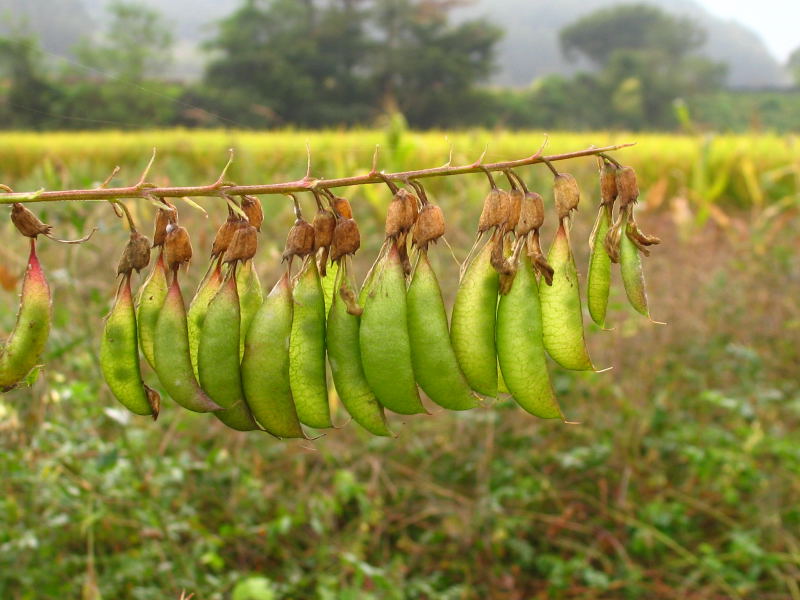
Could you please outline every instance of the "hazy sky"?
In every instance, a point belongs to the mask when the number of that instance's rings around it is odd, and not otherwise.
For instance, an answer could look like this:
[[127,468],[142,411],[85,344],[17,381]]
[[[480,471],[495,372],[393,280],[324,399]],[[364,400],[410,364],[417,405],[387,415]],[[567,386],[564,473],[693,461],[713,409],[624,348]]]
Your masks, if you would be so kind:
[[793,50],[800,47],[800,0],[699,0],[711,12],[721,17],[735,20],[750,27],[760,34],[768,47],[779,60],[785,61]]

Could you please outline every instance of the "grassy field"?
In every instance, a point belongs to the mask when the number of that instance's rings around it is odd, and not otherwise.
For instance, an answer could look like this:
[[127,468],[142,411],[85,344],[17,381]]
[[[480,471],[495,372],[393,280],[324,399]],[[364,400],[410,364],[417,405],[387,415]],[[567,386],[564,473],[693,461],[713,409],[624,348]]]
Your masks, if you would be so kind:
[[[723,598],[800,599],[800,226],[800,150],[792,138],[764,137],[693,138],[596,132],[590,135],[552,133],[549,153],[620,141],[639,144],[616,155],[639,170],[643,195],[639,221],[665,241],[645,263],[653,316],[669,325],[655,326],[628,309],[618,276],[614,281],[608,332],[586,325],[595,364],[614,368],[602,374],[575,374],[550,366],[554,383],[571,425],[538,421],[504,400],[471,412],[391,419],[398,439],[369,438],[336,409],[338,429],[313,442],[277,442],[263,435],[234,433],[212,419],[182,411],[168,401],[158,422],[125,416],[102,383],[97,357],[102,319],[109,306],[116,260],[127,234],[107,205],[78,203],[36,208],[65,238],[98,226],[94,239],[80,247],[41,243],[41,257],[54,289],[54,329],[45,358],[47,367],[34,387],[0,396],[0,597],[20,600],[50,598],[178,599],[183,589],[201,600],[340,599],[617,598],[718,600]],[[305,143],[311,143],[314,175],[329,177],[368,171],[375,144],[382,144],[381,168],[394,169],[441,165],[453,145],[453,163],[473,162],[488,143],[487,161],[531,155],[541,144],[541,133],[470,132],[417,134],[398,131],[355,132],[64,134],[2,134],[0,181],[20,190],[89,186],[103,180],[116,164],[124,168],[117,181],[134,182],[156,145],[160,152],[151,178],[158,183],[193,184],[214,181],[230,146],[237,150],[231,178],[244,184],[299,178],[305,173]],[[470,245],[487,184],[481,175],[430,182],[429,195],[444,208],[455,259],[463,260]],[[0,210],[0,331],[10,331],[27,247]],[[388,191],[378,186],[348,192],[363,233],[357,269],[364,275],[381,240]],[[280,270],[279,254],[292,217],[288,199],[271,196],[257,262],[264,287],[271,286]],[[196,257],[184,285],[187,296],[206,267],[205,256],[225,209],[218,201],[204,200],[209,216],[181,204],[181,220],[192,234]],[[585,195],[572,232],[579,272],[586,273],[589,233],[598,203],[593,160],[561,164],[579,178]],[[459,268],[446,246],[439,244],[431,254],[450,306]],[[550,201],[547,170],[534,166],[520,173]],[[144,202],[129,203],[147,233],[154,210]],[[550,211],[543,236],[549,247],[555,219]]]

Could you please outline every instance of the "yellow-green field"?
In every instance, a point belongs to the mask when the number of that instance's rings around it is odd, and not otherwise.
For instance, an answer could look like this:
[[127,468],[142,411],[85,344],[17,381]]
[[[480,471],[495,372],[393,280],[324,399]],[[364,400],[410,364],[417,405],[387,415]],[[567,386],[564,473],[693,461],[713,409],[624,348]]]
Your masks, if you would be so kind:
[[[100,333],[114,287],[114,267],[128,233],[108,205],[80,203],[32,206],[66,238],[99,227],[91,241],[77,248],[41,241],[40,256],[54,291],[54,328],[44,359],[47,366],[33,387],[0,396],[0,598],[177,599],[183,590],[202,600],[341,599],[694,599],[747,598],[800,600],[800,276],[800,150],[792,138],[757,136],[704,138],[600,132],[590,134],[552,132],[548,154],[630,140],[638,144],[615,155],[640,171],[642,195],[641,227],[664,240],[644,262],[653,316],[669,325],[653,325],[629,309],[615,273],[607,332],[585,324],[594,363],[614,370],[598,374],[574,373],[550,365],[555,389],[571,425],[536,420],[504,400],[460,414],[436,410],[431,417],[390,417],[397,439],[372,439],[352,423],[333,397],[337,429],[312,442],[280,442],[266,436],[234,433],[207,416],[188,413],[166,400],[159,422],[125,416],[103,384],[97,358]],[[486,161],[520,158],[538,150],[541,132],[305,132],[243,133],[165,131],[130,134],[0,134],[0,181],[20,191],[96,186],[119,164],[118,183],[135,183],[154,146],[160,151],[150,178],[156,183],[199,184],[214,181],[232,146],[237,152],[230,178],[242,184],[297,179],[305,174],[307,141],[312,150],[313,176],[333,177],[369,171],[375,144],[381,144],[380,168],[395,170],[440,165],[453,147],[453,164],[472,163],[488,147]],[[458,265],[471,245],[487,183],[479,174],[428,182],[429,196],[444,208],[452,252],[441,243],[430,252],[450,307],[458,281]],[[0,206],[0,332],[12,327],[27,247]],[[356,268],[362,277],[381,243],[388,192],[383,185],[347,191],[363,234]],[[277,196],[265,199],[266,219],[256,263],[265,289],[281,271],[280,250],[293,217],[289,199]],[[200,199],[209,216],[180,202],[181,221],[191,232],[196,257],[183,280],[186,297],[203,273],[214,231],[226,214],[218,199]],[[588,158],[559,164],[579,177],[584,197],[571,231],[579,271],[585,278],[590,231],[597,205],[596,163]],[[547,169],[538,165],[519,171],[546,198],[548,213],[542,241],[547,250],[554,230]],[[147,235],[154,210],[145,200],[127,202]],[[314,202],[301,199],[309,215]]]

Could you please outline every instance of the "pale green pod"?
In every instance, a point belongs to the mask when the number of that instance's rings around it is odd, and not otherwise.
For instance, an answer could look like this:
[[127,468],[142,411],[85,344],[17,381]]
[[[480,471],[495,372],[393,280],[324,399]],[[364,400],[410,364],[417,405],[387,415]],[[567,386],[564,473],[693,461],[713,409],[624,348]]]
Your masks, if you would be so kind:
[[326,275],[320,278],[324,298],[325,308],[325,314],[328,315],[330,311],[335,293],[337,279],[340,268],[340,262],[331,262],[329,261],[326,266]]
[[154,353],[155,370],[165,390],[175,402],[187,409],[196,412],[209,412],[222,409],[200,387],[195,377],[191,363],[188,339],[188,330],[185,306],[175,272],[160,311],[155,329],[153,349]]
[[629,237],[629,224],[625,222],[624,231],[620,241],[620,270],[624,286],[629,302],[634,309],[650,319],[642,262],[640,252],[636,245]]
[[605,321],[609,297],[611,274],[611,260],[605,248],[604,241],[611,224],[611,208],[605,205],[600,207],[591,240],[591,254],[589,266],[587,285],[587,302],[590,315],[594,322],[601,327],[605,328]]
[[49,336],[51,321],[51,296],[49,286],[36,253],[35,239],[31,238],[29,259],[23,282],[19,308],[15,327],[0,355],[0,391],[7,391],[21,382],[38,363]]
[[249,431],[259,429],[246,402],[242,382],[239,357],[239,347],[241,316],[239,298],[235,279],[230,273],[209,304],[200,335],[198,349],[199,382],[204,391],[223,409],[213,414],[231,428],[241,431]]
[[450,335],[454,351],[462,371],[472,389],[485,396],[496,397],[498,392],[498,370],[496,352],[495,331],[496,311],[499,286],[499,275],[491,264],[492,242],[488,241],[465,269],[461,279],[453,308]]
[[140,367],[135,310],[131,292],[130,275],[126,274],[119,286],[112,309],[105,322],[99,357],[102,372],[105,380],[115,398],[130,411],[138,415],[153,415],[153,410],[148,395],[148,391],[143,382]]
[[325,323],[326,319],[323,293],[316,263],[311,256],[305,260],[303,267],[297,278],[293,292],[294,310],[289,350],[289,372],[292,395],[300,422],[310,427],[319,429],[332,427],[329,407],[325,361]]
[[[378,401],[367,381],[362,367],[359,336],[360,317],[349,313],[347,305],[339,293],[334,293],[327,323],[326,337],[328,358],[337,394],[348,412],[357,423],[376,436],[390,436],[383,406]],[[343,289],[355,295],[348,280],[345,267],[341,267],[338,272],[336,289]]]
[[504,379],[515,401],[526,411],[541,418],[561,418],[562,414],[555,398],[548,371],[542,335],[542,318],[537,281],[531,261],[527,254],[523,253],[509,293],[500,297],[497,318],[497,339],[498,357]]
[[240,339],[240,359],[243,357],[245,337],[255,315],[263,303],[263,294],[262,287],[252,259],[237,266],[236,280],[240,302],[241,320],[240,330],[241,334]]
[[154,345],[155,331],[159,313],[167,294],[168,285],[162,250],[157,259],[150,274],[140,289],[137,300],[137,322],[140,350],[147,361],[155,370]]
[[305,437],[299,422],[292,396],[289,377],[289,351],[293,312],[292,290],[287,272],[276,284],[255,315],[246,336],[245,351],[241,366],[242,379],[246,400],[257,422],[267,431],[280,438],[301,438]]
[[449,410],[467,410],[478,406],[478,399],[461,371],[451,343],[446,310],[437,277],[430,264],[426,251],[421,251],[407,293],[408,326],[414,375],[421,388],[435,403]]
[[555,239],[548,255],[548,261],[554,270],[552,286],[544,285],[540,287],[544,345],[549,355],[562,367],[574,370],[594,370],[585,344],[582,311],[578,277],[573,255],[570,246],[568,234],[562,221],[559,227]]
[[195,376],[199,379],[199,372],[197,364],[197,357],[201,330],[207,314],[209,304],[218,291],[222,283],[222,276],[219,262],[217,262],[200,284],[187,312],[187,321],[190,355]]
[[402,414],[416,414],[426,412],[420,400],[414,376],[408,327],[405,277],[399,254],[393,243],[391,248],[374,267],[373,276],[363,304],[364,311],[361,320],[359,336],[363,369],[369,385],[382,405],[392,411]]

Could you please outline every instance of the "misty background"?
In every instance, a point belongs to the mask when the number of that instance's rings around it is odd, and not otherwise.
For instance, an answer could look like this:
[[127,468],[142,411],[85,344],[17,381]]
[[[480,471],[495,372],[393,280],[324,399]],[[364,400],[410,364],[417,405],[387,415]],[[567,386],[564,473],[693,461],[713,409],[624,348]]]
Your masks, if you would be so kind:
[[[147,6],[168,35],[158,66],[146,74],[146,79],[178,84],[181,90],[156,88],[176,102],[183,102],[197,109],[192,114],[170,115],[164,100],[147,115],[155,125],[274,127],[291,123],[303,126],[371,124],[382,114],[399,110],[417,127],[470,125],[524,127],[547,126],[553,114],[526,115],[525,103],[548,104],[556,100],[531,93],[531,89],[559,87],[564,97],[598,94],[598,89],[566,90],[564,82],[583,73],[598,74],[604,66],[578,52],[568,57],[560,41],[562,29],[599,10],[633,3],[616,0],[565,0],[555,3],[544,0],[391,0],[373,2],[362,0],[306,0],[295,4],[316,12],[338,4],[356,10],[396,6],[416,7],[442,15],[450,28],[473,23],[496,27],[496,35],[481,48],[462,46],[462,53],[482,52],[484,64],[469,74],[469,83],[454,93],[470,90],[511,90],[515,103],[470,97],[470,105],[499,116],[493,119],[479,118],[455,106],[443,106],[441,112],[462,112],[462,121],[406,110],[400,98],[387,103],[385,89],[365,100],[374,110],[325,111],[325,116],[293,115],[281,109],[281,101],[264,96],[257,102],[259,118],[231,118],[232,113],[249,112],[248,106],[227,106],[203,87],[213,87],[209,65],[220,56],[220,23],[248,4],[266,11],[280,2],[229,0],[143,0],[131,3],[107,0],[0,0],[0,36],[30,36],[41,48],[40,65],[52,77],[79,79],[130,81],[130,75],[85,59],[79,48],[100,47],[113,22],[113,5]],[[688,19],[703,37],[693,54],[723,67],[714,84],[676,92],[681,102],[669,123],[661,116],[654,117],[642,109],[643,118],[607,119],[612,125],[632,129],[673,129],[688,126],[732,131],[761,126],[792,130],[800,121],[792,112],[797,99],[792,93],[796,80],[793,64],[800,61],[800,53],[778,59],[757,32],[738,22],[714,16],[696,0],[648,0],[632,4],[655,6],[671,16]],[[89,126],[89,121],[79,124],[64,101],[36,109],[62,118],[20,119],[0,116],[0,125],[9,128],[71,128]],[[591,128],[599,124],[580,117],[554,120],[552,127]],[[98,111],[97,119],[109,126],[130,127],[134,124]],[[332,35],[323,42],[336,46],[343,41]],[[270,69],[267,58],[258,71]],[[710,95],[720,91],[731,92],[723,97]],[[132,95],[142,96],[143,90],[129,90]],[[15,69],[6,62],[6,74]],[[12,87],[7,74],[5,89]],[[292,106],[295,98],[282,102]],[[295,59],[286,54],[289,65]],[[15,108],[26,111],[17,101]],[[376,25],[365,23],[366,30]]]

